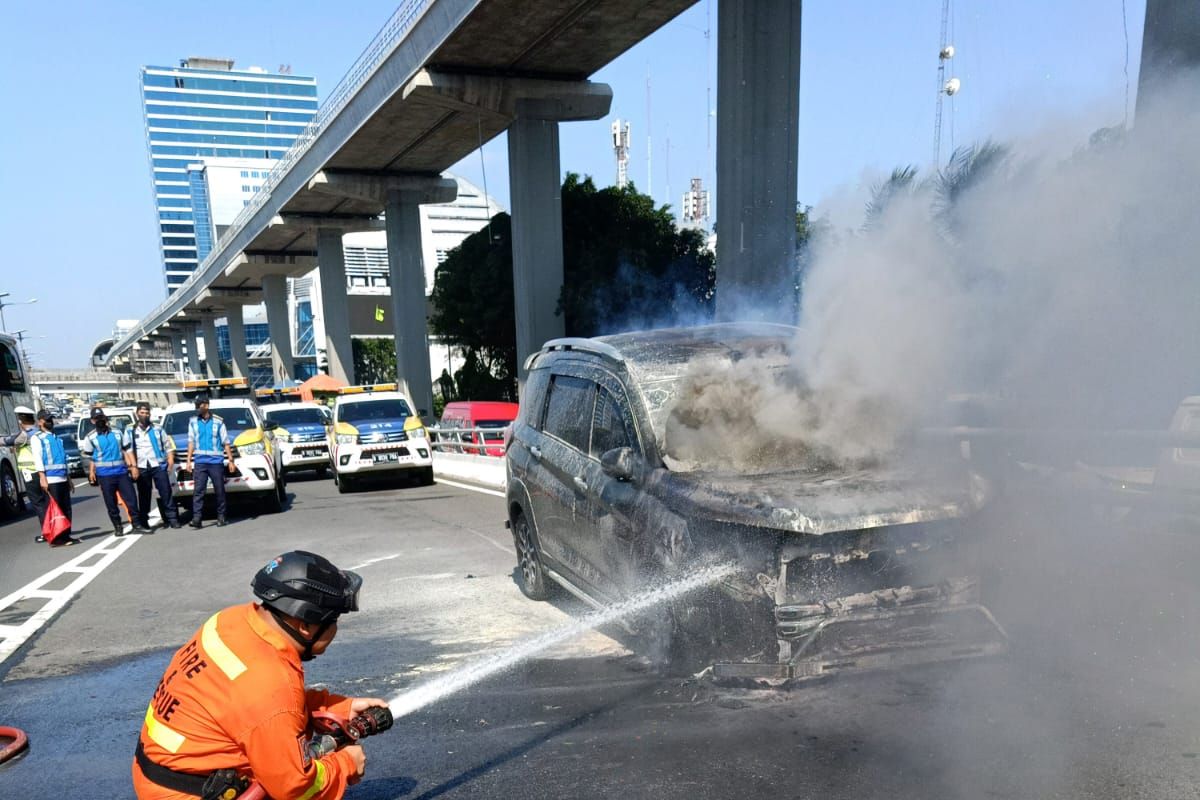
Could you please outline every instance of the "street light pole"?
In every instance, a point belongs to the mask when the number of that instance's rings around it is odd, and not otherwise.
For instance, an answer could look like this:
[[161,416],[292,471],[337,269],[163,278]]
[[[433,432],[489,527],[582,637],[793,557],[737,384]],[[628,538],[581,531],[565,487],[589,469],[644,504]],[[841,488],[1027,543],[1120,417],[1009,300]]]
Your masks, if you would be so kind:
[[4,319],[3,312],[4,307],[12,305],[18,305],[33,304],[38,302],[37,298],[32,298],[26,301],[10,302],[5,302],[4,298],[8,297],[12,294],[8,292],[2,292],[0,295],[0,332],[5,331],[7,327]]

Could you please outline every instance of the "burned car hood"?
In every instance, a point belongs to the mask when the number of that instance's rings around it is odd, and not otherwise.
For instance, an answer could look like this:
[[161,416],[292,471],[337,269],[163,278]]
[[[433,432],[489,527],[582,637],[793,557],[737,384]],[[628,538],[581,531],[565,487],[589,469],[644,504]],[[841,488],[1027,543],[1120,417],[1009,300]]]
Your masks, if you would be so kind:
[[921,470],[893,468],[811,471],[800,470],[751,475],[656,470],[650,488],[679,513],[723,522],[809,534],[820,534],[940,520],[968,515],[982,506],[988,494],[985,480],[962,466],[956,469]]

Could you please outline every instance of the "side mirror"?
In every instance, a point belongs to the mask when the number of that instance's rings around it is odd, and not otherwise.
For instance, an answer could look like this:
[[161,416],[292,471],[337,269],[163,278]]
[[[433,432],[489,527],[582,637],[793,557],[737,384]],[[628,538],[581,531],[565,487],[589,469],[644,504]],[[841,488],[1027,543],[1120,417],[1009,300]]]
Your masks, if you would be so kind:
[[602,471],[607,475],[621,482],[636,482],[640,480],[642,474],[644,463],[640,455],[631,448],[625,447],[610,450],[602,454],[600,461]]
[[272,431],[277,430],[280,426],[278,422],[270,420],[266,420],[263,424],[264,431]]

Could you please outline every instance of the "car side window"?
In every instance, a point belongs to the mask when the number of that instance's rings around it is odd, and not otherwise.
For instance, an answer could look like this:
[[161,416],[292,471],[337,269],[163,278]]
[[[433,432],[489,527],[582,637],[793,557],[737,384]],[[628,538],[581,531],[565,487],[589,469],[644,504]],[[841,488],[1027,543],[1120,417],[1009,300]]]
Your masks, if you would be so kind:
[[554,436],[583,452],[587,452],[593,412],[595,384],[587,380],[567,375],[554,375],[551,381],[543,430],[547,434]]
[[591,455],[598,458],[606,452],[615,448],[630,447],[637,449],[637,441],[628,417],[623,411],[622,406],[610,391],[603,387],[599,387],[593,420],[591,440]]

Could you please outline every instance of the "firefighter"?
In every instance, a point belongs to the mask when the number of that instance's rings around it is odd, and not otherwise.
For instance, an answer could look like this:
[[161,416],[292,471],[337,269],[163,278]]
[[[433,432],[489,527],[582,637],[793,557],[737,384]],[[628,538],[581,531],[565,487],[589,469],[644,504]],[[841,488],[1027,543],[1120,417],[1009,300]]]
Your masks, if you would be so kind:
[[3,438],[3,444],[16,449],[17,469],[21,474],[31,505],[36,513],[39,521],[39,529],[44,517],[48,503],[47,497],[36,478],[34,457],[30,442],[38,431],[35,421],[35,413],[33,409],[22,405],[14,409],[18,422],[18,433]]
[[326,710],[346,718],[386,702],[372,698],[346,698],[321,690],[305,690],[303,663],[324,652],[337,633],[340,614],[358,610],[359,575],[338,568],[323,557],[304,551],[292,551],[276,557],[256,573],[250,586],[259,602],[229,607],[212,616],[173,657],[151,699],[137,745],[132,773],[138,800],[181,800],[194,797],[222,797],[225,791],[241,792],[252,779],[274,800],[335,800],[364,773],[365,757],[361,746],[351,745],[314,759],[305,744],[309,712]]

